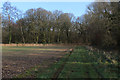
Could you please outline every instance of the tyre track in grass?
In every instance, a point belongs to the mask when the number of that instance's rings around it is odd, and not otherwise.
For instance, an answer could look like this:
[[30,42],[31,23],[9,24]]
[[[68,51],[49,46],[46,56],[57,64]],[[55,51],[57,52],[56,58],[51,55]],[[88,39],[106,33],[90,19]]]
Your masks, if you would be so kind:
[[63,70],[65,65],[69,59],[69,58],[73,51],[73,48],[71,49],[68,50],[70,51],[66,50],[70,53],[69,54],[65,60],[65,61],[57,70],[53,75],[52,80],[57,80],[59,75],[62,71]]
[[[89,80],[91,80],[90,77],[91,77],[90,74],[89,70],[92,68],[90,66],[92,65],[86,65],[84,66],[85,70],[85,73],[88,79],[89,77]],[[90,60],[88,59],[83,58],[83,61],[84,59],[86,63]],[[86,56],[86,54],[83,55],[86,57],[88,56],[88,52]]]
[[[103,73],[100,73],[100,72],[96,66],[94,65],[98,65],[93,63],[91,65],[95,70],[99,77],[99,78],[103,78],[105,77],[101,74]],[[96,52],[98,53],[96,54],[92,54],[91,56],[93,56],[93,60],[95,58],[97,58],[97,54],[100,54],[101,53]],[[90,50],[88,51],[94,52],[94,50],[87,49]],[[103,65],[99,63],[98,66],[101,65]],[[107,56],[103,55],[105,59],[105,57]]]
[[91,65],[95,70],[99,77],[100,78],[104,78],[104,77],[98,70],[94,64],[91,64]]
[[85,68],[86,69],[85,74],[88,76],[86,77],[90,79],[88,80],[92,80],[90,78],[90,72],[88,71],[90,68],[89,69],[90,65],[89,66],[89,67],[86,65]]
[[[91,64],[91,65],[95,70],[99,77],[100,78],[104,78],[104,77],[99,71],[95,65],[96,64]],[[96,57],[98,57],[94,54],[91,56]],[[100,64],[99,63],[99,65],[100,65]]]

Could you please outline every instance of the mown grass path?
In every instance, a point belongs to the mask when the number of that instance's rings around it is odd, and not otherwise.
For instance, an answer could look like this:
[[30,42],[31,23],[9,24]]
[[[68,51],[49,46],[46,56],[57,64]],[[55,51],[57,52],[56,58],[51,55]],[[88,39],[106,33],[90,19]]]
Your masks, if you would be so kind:
[[112,63],[112,60],[109,60],[103,53],[99,53],[88,50],[84,47],[76,47],[74,50],[74,51],[67,62],[62,72],[60,73],[59,78],[118,78],[118,63],[116,60],[116,63]]
[[61,65],[56,71],[53,75],[52,80],[56,80],[60,74],[61,72],[64,68],[64,67],[70,56],[73,51],[73,49],[70,51],[69,49],[68,52],[69,54],[63,63],[62,65],[61,63]]

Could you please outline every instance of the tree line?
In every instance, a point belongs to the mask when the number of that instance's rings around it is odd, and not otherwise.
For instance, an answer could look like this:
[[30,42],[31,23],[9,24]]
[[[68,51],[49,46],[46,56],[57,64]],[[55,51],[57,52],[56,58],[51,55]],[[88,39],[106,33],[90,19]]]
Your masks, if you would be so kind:
[[2,11],[2,43],[37,43],[35,44],[42,43],[88,43],[92,45],[108,48],[120,47],[120,22],[119,24],[120,19],[120,3],[118,2],[94,2],[90,4],[87,8],[87,12],[83,15],[79,17],[76,18],[72,13],[65,13],[61,11],[56,10],[52,12],[50,11],[48,11],[42,8],[32,9],[27,10],[25,13],[23,13],[15,7],[11,6],[10,2],[6,2],[3,4]]

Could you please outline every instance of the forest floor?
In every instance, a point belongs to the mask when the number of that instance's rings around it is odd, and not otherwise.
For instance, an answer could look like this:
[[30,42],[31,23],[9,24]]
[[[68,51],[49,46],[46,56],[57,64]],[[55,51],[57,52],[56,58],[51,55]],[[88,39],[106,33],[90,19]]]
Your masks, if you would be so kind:
[[78,46],[74,47],[70,46],[45,46],[41,47],[3,47],[3,77],[6,78],[12,77],[21,78],[45,78],[49,79],[66,78],[116,78],[120,77],[119,72],[119,67],[118,56],[116,55],[112,55],[108,53],[103,52],[99,52],[92,50],[85,46]]

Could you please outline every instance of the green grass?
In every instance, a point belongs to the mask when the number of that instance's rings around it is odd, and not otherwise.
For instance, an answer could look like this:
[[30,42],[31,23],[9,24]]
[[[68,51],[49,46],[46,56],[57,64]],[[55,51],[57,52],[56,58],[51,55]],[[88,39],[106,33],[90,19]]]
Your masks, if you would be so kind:
[[[75,48],[73,53],[68,57],[69,54],[67,54],[62,58],[58,61],[57,60],[54,64],[48,65],[50,66],[45,68],[35,67],[38,69],[37,74],[35,71],[33,74],[34,68],[30,70],[27,70],[27,73],[26,73],[18,76],[20,77],[34,75],[37,77],[35,78],[52,78],[55,73],[58,69],[58,67],[59,69],[64,62],[65,62],[66,58],[68,58],[68,60],[65,65],[63,69],[59,74],[58,78],[118,78],[118,62],[114,63],[113,64],[112,59],[109,59],[102,53],[95,52],[87,50],[85,47],[81,46]],[[114,58],[116,58],[115,56]],[[27,50],[27,47],[26,48]]]
[[[44,68],[46,67],[39,67],[42,65],[39,65],[37,66],[28,70],[26,70],[26,73],[18,75],[17,78],[23,78],[28,76],[28,77],[32,75],[33,75],[37,78],[45,78],[43,79],[47,78],[45,79],[52,78],[54,74],[57,70],[64,62],[65,60],[68,56],[68,54],[65,54],[65,56],[61,58],[57,63],[57,60],[54,64],[50,64],[49,67]],[[37,69],[37,72],[35,72],[35,67]],[[45,62],[44,61],[44,65],[46,63],[47,64],[49,63]]]
[[104,53],[98,53],[89,51],[84,47],[76,47],[74,51],[71,56],[70,56],[68,61],[62,72],[61,74],[60,72],[59,78],[117,78],[118,76],[118,72],[117,74],[118,68],[117,63],[115,64],[112,63],[112,61],[107,59],[105,55],[102,54]]
[[2,51],[4,52],[15,51],[26,51],[32,49],[36,49],[40,47],[34,46],[29,47],[21,46],[17,46],[19,47],[13,46],[8,47],[10,46],[4,46],[6,47],[2,47]]
[[34,50],[43,51],[53,51],[57,49],[65,49],[67,47],[65,46],[56,46],[58,47],[54,46],[17,46],[19,47],[13,46],[5,46],[3,47],[2,48],[2,52],[6,52],[17,51],[30,51]]
[[41,69],[38,71],[37,78],[53,78],[53,76],[58,69],[65,61],[68,56],[68,54],[65,55],[65,56],[61,58],[58,62],[56,62],[50,66],[50,67],[43,70],[42,71],[41,73]]
[[[25,62],[27,64],[29,64],[32,68],[27,69],[25,72],[20,72],[22,73],[17,76],[15,76],[13,77],[20,78],[24,78],[28,77],[29,78],[30,76],[34,76],[39,78],[40,76],[41,78],[44,77],[42,78],[52,77],[55,72],[64,61],[64,58],[65,60],[67,55],[64,54],[68,53],[63,50],[67,49],[66,50],[69,48],[71,48],[71,46],[29,46],[31,47],[23,46],[17,46],[19,47],[13,46],[9,46],[7,47],[2,47],[2,51],[3,51],[2,55],[4,59],[2,59],[7,61],[5,62],[13,61],[13,63],[17,63],[15,64],[19,63],[19,59],[16,58],[19,57],[17,58],[21,57],[20,58],[21,63],[23,62],[21,61]],[[27,63],[26,62],[27,62],[27,57],[26,59],[27,55],[29,57],[28,61],[30,61],[30,58],[32,61],[32,54],[34,59],[36,57],[38,60],[37,54],[40,57],[41,61],[41,62],[37,64],[39,65],[35,64]],[[55,62],[55,60],[56,60],[60,59],[62,57],[62,58],[59,62],[58,64],[58,61]],[[19,67],[19,65],[15,66],[18,67]],[[61,56],[65,55],[64,57]],[[24,65],[23,63],[23,68],[24,66]],[[37,71],[34,70],[37,69]],[[23,59],[22,61],[21,59]],[[11,66],[12,68],[12,65]],[[13,70],[14,72],[14,69]]]

